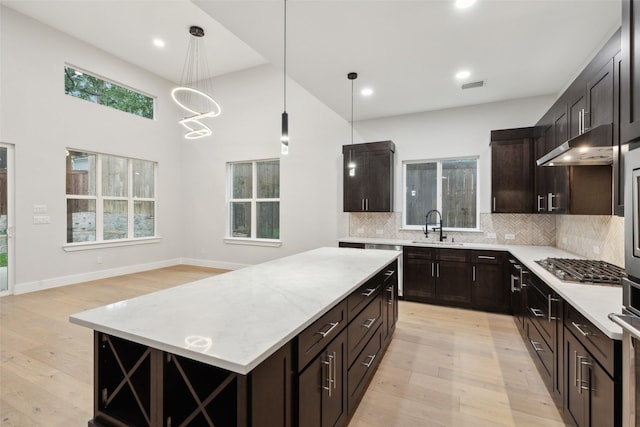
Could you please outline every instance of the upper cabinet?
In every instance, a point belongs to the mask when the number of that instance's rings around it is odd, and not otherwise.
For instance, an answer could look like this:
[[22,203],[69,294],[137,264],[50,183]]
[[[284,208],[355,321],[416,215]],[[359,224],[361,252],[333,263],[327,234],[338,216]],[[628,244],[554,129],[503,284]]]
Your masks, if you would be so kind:
[[393,185],[395,144],[391,141],[382,141],[369,143],[347,145],[343,146],[343,212],[393,212]]
[[627,143],[640,139],[640,44],[636,42],[640,36],[640,2],[632,0],[622,0],[622,36],[621,49],[622,55],[621,78],[621,113],[620,134],[622,143]]
[[535,164],[534,151],[534,128],[521,128],[517,129],[497,130],[491,131],[492,197],[492,213],[534,213],[533,192],[533,184]]

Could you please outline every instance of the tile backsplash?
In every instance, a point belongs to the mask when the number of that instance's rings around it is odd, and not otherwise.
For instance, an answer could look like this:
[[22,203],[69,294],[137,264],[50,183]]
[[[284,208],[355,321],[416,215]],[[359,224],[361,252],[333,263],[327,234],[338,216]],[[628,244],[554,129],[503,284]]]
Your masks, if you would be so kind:
[[[495,214],[485,213],[480,215],[480,232],[446,232],[447,241],[455,240],[460,242],[481,243],[554,246],[588,258],[607,261],[622,267],[624,266],[624,218],[607,216],[555,215],[531,214]],[[402,229],[402,212],[391,213],[350,213],[349,218],[349,237],[380,238],[410,240],[423,240],[425,237],[422,231]],[[430,233],[428,240],[437,240],[438,232]]]

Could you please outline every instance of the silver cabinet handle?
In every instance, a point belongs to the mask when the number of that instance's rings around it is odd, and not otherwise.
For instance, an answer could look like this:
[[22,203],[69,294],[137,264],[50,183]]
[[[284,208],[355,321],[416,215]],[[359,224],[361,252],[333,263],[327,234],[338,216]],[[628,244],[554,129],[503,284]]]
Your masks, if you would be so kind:
[[367,329],[370,329],[373,324],[374,324],[377,319],[374,317],[375,318],[370,318],[366,320],[368,321],[361,325],[363,327]]
[[366,292],[362,292],[362,295],[366,297],[368,297],[372,295],[376,290],[376,288],[368,288],[364,291]]
[[577,351],[574,351],[574,381],[575,379],[574,386],[578,387],[577,386],[581,383],[578,382],[580,381],[579,376],[579,367],[580,365],[578,359],[578,355]]
[[515,275],[512,274],[510,275],[511,279],[511,293],[520,292],[520,289],[517,288],[516,285],[515,285],[518,279]]
[[334,380],[332,377],[333,371],[332,366],[333,368],[333,361],[335,353],[334,351],[334,354],[328,354],[327,356],[327,360],[322,361],[322,362],[326,367],[327,365],[327,385],[322,387],[323,389],[328,391],[328,396],[331,397]]
[[440,276],[440,267],[439,263],[436,264],[437,278],[441,277]]
[[496,257],[494,256],[488,256],[482,255],[478,255],[478,257],[476,258],[481,259],[492,260],[496,260]]
[[582,133],[583,133],[590,129],[590,127],[587,127],[586,124],[586,116],[590,114],[588,110],[583,109],[583,128]]
[[579,118],[578,116],[579,121],[578,126],[579,124],[578,135],[579,135],[583,133],[583,115],[584,109],[581,109],[579,112]]
[[534,316],[535,317],[546,317],[541,309],[529,308],[529,310]]
[[548,211],[550,212],[554,212],[552,211],[557,210],[557,207],[554,207],[553,204],[553,199],[557,197],[558,196],[552,193],[548,193]]
[[332,330],[337,327],[340,322],[332,322],[334,323],[330,323],[326,324],[331,326],[330,327],[327,331],[318,331],[317,334],[319,334],[324,338],[331,333]]
[[540,212],[544,211],[544,207],[542,205],[541,207],[541,202],[544,202],[545,197],[540,195],[537,195],[537,211]]
[[431,265],[431,277],[435,277],[434,270],[434,265],[436,264],[432,262]]
[[474,266],[476,265],[472,266],[472,281],[476,281],[476,266]]
[[370,359],[366,362],[363,362],[362,365],[364,365],[366,368],[370,368],[372,364],[376,357],[375,353],[374,355],[370,355],[366,356]]
[[393,270],[388,270],[383,274],[387,277],[391,277],[396,272]]
[[493,210],[495,213],[496,209],[496,197],[493,197]]
[[589,383],[589,379],[585,380],[582,379],[582,371],[583,367],[592,367],[593,365],[590,361],[588,357],[589,356],[581,356],[580,359],[580,373],[581,371],[580,378],[580,391],[585,390],[590,391],[591,387]]
[[586,331],[581,327],[583,326],[572,321],[571,324],[585,337],[592,335],[587,331]]
[[548,321],[550,322],[554,320],[557,320],[558,318],[554,316],[552,316],[552,303],[555,302],[559,302],[560,300],[556,298],[554,298],[550,295],[548,295]]
[[544,349],[540,343],[532,340],[530,338],[530,343],[531,343],[535,351],[540,352],[544,351]]
[[388,305],[393,305],[394,303],[394,288],[393,286],[389,286],[386,291],[390,294],[388,299],[387,302]]

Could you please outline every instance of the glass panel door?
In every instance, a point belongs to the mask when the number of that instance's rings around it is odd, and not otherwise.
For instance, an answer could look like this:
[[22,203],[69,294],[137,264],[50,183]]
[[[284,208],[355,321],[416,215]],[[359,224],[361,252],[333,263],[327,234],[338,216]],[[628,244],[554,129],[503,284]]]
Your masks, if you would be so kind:
[[5,294],[10,292],[12,287],[11,279],[12,279],[11,269],[12,261],[11,257],[13,244],[13,220],[11,210],[11,204],[13,193],[12,178],[11,174],[13,147],[6,144],[0,144],[0,295]]

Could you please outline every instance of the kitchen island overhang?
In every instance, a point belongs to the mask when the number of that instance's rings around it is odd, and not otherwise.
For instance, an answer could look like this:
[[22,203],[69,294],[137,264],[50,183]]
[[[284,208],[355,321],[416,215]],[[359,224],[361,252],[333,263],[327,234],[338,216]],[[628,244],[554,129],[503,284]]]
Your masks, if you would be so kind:
[[[105,406],[112,405],[114,389],[127,390],[131,401],[122,407],[141,412],[137,417],[141,425],[166,425],[172,421],[162,409],[166,404],[168,392],[162,385],[168,376],[163,373],[168,363],[183,360],[186,364],[200,363],[216,372],[228,372],[238,375],[236,416],[231,425],[246,425],[262,411],[254,409],[256,397],[260,395],[259,381],[246,381],[254,376],[261,377],[260,368],[270,364],[273,358],[280,359],[275,364],[285,377],[290,370],[292,381],[282,391],[291,394],[291,388],[298,389],[297,377],[306,366],[299,366],[297,337],[310,328],[319,327],[314,335],[324,343],[341,331],[347,344],[348,336],[347,323],[369,315],[357,328],[367,331],[358,340],[382,339],[382,326],[386,327],[387,346],[397,318],[397,259],[402,253],[395,251],[368,251],[340,248],[320,248],[75,314],[70,317],[70,322],[95,329],[95,416],[101,422],[93,421],[91,425],[111,425]],[[365,302],[342,320],[339,327],[331,326],[337,322],[326,321],[326,328],[323,318],[337,311],[336,307],[355,305],[353,294],[366,295]],[[186,385],[207,426],[205,400],[213,395],[211,390],[199,397],[195,385]],[[141,367],[150,371],[142,375],[143,391],[137,392],[131,381]],[[297,406],[287,414],[295,426],[300,415],[295,395],[289,405]],[[106,388],[101,370],[123,378]],[[347,370],[355,367],[357,355],[344,360],[344,378],[346,383]],[[338,373],[333,364],[327,382],[336,381]],[[350,407],[354,408],[362,394],[352,399]],[[207,375],[204,368],[192,368],[201,375]],[[348,402],[346,395],[343,403],[346,420]],[[116,425],[122,414],[116,413],[112,425]],[[180,374],[188,384],[190,380],[184,372]],[[233,381],[221,374],[222,382]],[[365,353],[363,365],[372,355]],[[304,364],[310,359],[305,355]]]

